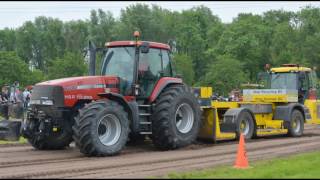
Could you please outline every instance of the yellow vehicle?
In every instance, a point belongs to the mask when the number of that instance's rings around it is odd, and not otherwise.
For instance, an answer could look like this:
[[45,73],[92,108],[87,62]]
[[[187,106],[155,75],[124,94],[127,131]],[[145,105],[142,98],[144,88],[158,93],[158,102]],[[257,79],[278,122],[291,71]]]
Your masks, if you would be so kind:
[[317,78],[314,70],[304,67],[300,67],[294,64],[286,64],[281,67],[273,68],[266,73],[264,77],[266,84],[265,89],[243,89],[243,99],[238,102],[222,102],[212,100],[212,87],[206,87],[194,88],[194,91],[200,102],[202,111],[202,126],[198,137],[202,139],[209,139],[213,141],[234,138],[238,138],[241,133],[248,139],[266,135],[287,134],[294,137],[303,135],[304,123],[316,124],[320,124],[320,103],[317,99]]

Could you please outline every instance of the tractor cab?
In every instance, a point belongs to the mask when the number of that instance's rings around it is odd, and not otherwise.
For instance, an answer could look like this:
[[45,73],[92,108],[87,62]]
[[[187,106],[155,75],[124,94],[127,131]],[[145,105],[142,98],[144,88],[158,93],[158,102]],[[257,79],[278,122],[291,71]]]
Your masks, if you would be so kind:
[[127,96],[149,97],[157,82],[160,78],[165,77],[173,77],[174,73],[170,59],[170,47],[165,44],[152,42],[140,41],[118,41],[110,42],[106,43],[107,50],[105,52],[101,69],[101,75],[106,76],[111,75],[119,77],[120,81],[120,94]]
[[297,90],[298,92],[298,102],[303,104],[306,99],[313,99],[313,100],[317,99],[317,77],[314,69],[303,67],[301,67],[296,64],[285,64],[280,67],[272,68],[266,73],[264,80],[267,88],[272,89],[282,89]]

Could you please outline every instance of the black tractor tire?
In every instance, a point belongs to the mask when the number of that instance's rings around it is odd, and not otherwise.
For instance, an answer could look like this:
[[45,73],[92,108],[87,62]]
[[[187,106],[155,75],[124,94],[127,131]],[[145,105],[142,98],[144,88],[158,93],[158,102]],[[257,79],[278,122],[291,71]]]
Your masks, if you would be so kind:
[[[236,139],[238,139],[239,141],[241,133],[243,133],[245,139],[251,139],[254,135],[256,133],[255,130],[254,121],[252,115],[247,111],[243,111],[239,114],[236,127]],[[244,124],[245,129],[243,131],[245,132],[242,132],[241,127]]]
[[[200,114],[200,106],[195,96],[193,95],[188,87],[184,85],[171,85],[163,90],[158,97],[155,102],[155,106],[154,111],[151,118],[152,120],[152,136],[151,136],[153,143],[158,149],[163,150],[168,150],[175,149],[192,144],[196,140],[200,127]],[[184,117],[189,117],[193,119],[193,123],[189,123],[188,128],[182,129],[177,126],[182,125],[182,121],[185,121]],[[185,116],[180,116],[183,112]]]
[[39,150],[57,150],[64,149],[69,146],[69,144],[73,141],[72,136],[72,126],[70,121],[64,121],[64,125],[62,127],[64,128],[59,129],[59,131],[55,133],[51,133],[51,135],[49,136],[43,137],[39,137],[39,135],[33,133],[29,136],[27,138],[28,142],[35,148]]
[[288,127],[288,131],[287,135],[291,136],[292,137],[299,137],[303,135],[304,127],[304,117],[300,110],[294,109],[291,114],[291,120]]
[[145,143],[144,142],[146,138],[146,135],[142,134],[136,134],[130,133],[129,136],[128,140],[128,144],[133,145]]
[[[128,135],[130,131],[129,125],[128,114],[118,102],[109,100],[97,100],[99,101],[92,102],[88,104],[83,108],[79,110],[79,114],[75,118],[75,122],[73,128],[73,138],[77,146],[84,155],[88,156],[110,156],[118,154],[125,146],[128,139]],[[107,142],[103,140],[101,140],[99,134],[103,132],[109,139],[109,131],[111,135],[111,142]],[[103,120],[108,119],[105,121]]]

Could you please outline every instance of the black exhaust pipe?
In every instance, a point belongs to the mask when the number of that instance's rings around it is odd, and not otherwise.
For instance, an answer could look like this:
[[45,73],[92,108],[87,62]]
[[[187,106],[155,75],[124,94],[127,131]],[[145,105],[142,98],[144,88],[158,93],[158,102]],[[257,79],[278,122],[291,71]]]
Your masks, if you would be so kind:
[[96,51],[97,49],[94,43],[90,41],[89,42],[88,48],[89,54],[89,74],[90,76],[94,76],[95,75],[96,55]]

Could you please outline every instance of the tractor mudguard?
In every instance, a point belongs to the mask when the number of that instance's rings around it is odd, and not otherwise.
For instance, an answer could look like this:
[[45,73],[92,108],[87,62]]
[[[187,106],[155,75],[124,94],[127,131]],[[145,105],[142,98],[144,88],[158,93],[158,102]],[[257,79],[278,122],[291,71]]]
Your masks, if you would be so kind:
[[178,78],[166,77],[161,77],[163,78],[159,79],[154,88],[149,98],[149,102],[152,103],[157,98],[164,88],[165,88],[169,85],[174,84],[183,84],[183,83],[182,79]]
[[282,106],[276,106],[275,112],[273,118],[275,120],[284,120],[286,122],[290,122],[291,120],[291,115],[293,110],[296,109],[300,110],[302,113],[304,117],[304,121],[306,121],[306,119],[311,119],[310,113],[308,108],[303,105],[302,105],[298,103],[290,103],[290,104]]
[[139,125],[140,125],[139,121],[138,104],[136,101],[127,102],[123,96],[119,94],[113,93],[99,93],[98,96],[107,98],[108,99],[115,101],[119,103],[123,106],[129,117],[128,117],[131,122],[131,129],[134,133],[138,133],[139,131]]
[[239,116],[242,112],[247,111],[250,113],[255,123],[255,117],[250,109],[241,107],[243,108],[234,108],[228,109],[224,115],[223,122],[222,124],[221,122],[220,128],[221,132],[236,132],[237,124],[237,123],[239,120]]

